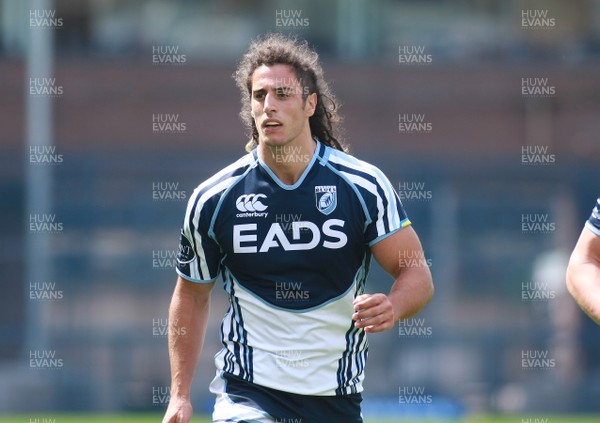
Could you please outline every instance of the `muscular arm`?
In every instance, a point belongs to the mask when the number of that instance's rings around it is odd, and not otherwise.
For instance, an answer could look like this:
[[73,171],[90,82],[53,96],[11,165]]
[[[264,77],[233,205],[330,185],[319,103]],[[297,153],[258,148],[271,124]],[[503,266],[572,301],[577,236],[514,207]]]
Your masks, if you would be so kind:
[[366,294],[357,297],[354,302],[355,311],[353,318],[357,327],[365,328],[365,332],[378,332],[392,328],[397,321],[413,316],[421,310],[432,298],[434,291],[431,274],[427,265],[419,239],[412,227],[407,227],[393,234],[372,246],[371,250],[375,258],[385,271],[394,277],[395,281],[389,294]]
[[566,279],[568,289],[570,293],[585,313],[589,315],[595,322],[600,324],[600,236],[596,235],[586,227],[584,227],[572,254],[567,268]]
[[192,409],[190,401],[190,389],[198,358],[204,341],[210,306],[210,293],[215,283],[206,284],[192,283],[179,277],[171,301],[169,313],[169,352],[171,371],[171,382],[170,403],[162,423],[186,423],[191,419]]

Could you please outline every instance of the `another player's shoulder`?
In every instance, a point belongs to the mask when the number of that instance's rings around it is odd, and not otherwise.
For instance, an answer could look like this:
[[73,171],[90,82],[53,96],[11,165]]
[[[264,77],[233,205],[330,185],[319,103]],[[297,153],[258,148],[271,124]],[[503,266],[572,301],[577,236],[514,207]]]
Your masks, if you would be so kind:
[[256,159],[253,154],[249,153],[224,168],[197,186],[190,199],[193,202],[205,202],[209,199],[220,195],[224,192],[241,177],[246,174],[249,168],[256,166]]

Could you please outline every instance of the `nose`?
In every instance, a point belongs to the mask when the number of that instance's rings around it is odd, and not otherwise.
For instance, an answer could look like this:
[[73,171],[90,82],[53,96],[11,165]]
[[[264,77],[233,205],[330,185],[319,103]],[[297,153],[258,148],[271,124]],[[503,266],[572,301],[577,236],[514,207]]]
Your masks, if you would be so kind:
[[271,93],[267,93],[264,100],[264,112],[268,114],[276,111],[276,101],[275,96]]

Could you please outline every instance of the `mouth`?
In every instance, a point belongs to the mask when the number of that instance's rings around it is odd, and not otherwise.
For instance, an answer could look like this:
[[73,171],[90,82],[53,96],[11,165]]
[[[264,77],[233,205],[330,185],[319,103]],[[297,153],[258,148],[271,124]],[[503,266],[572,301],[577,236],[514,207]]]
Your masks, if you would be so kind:
[[279,121],[275,119],[266,119],[262,124],[261,126],[263,130],[263,131],[267,132],[275,130],[283,126],[283,124]]

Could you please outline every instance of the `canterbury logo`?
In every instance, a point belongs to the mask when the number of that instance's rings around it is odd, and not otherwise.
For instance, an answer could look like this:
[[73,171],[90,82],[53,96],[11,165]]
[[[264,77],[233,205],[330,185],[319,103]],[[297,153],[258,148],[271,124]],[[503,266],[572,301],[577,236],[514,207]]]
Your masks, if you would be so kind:
[[261,201],[261,199],[265,199],[268,197],[264,194],[246,194],[238,197],[236,201],[236,207],[239,211],[244,212],[261,212],[266,210],[268,206],[264,205]]

